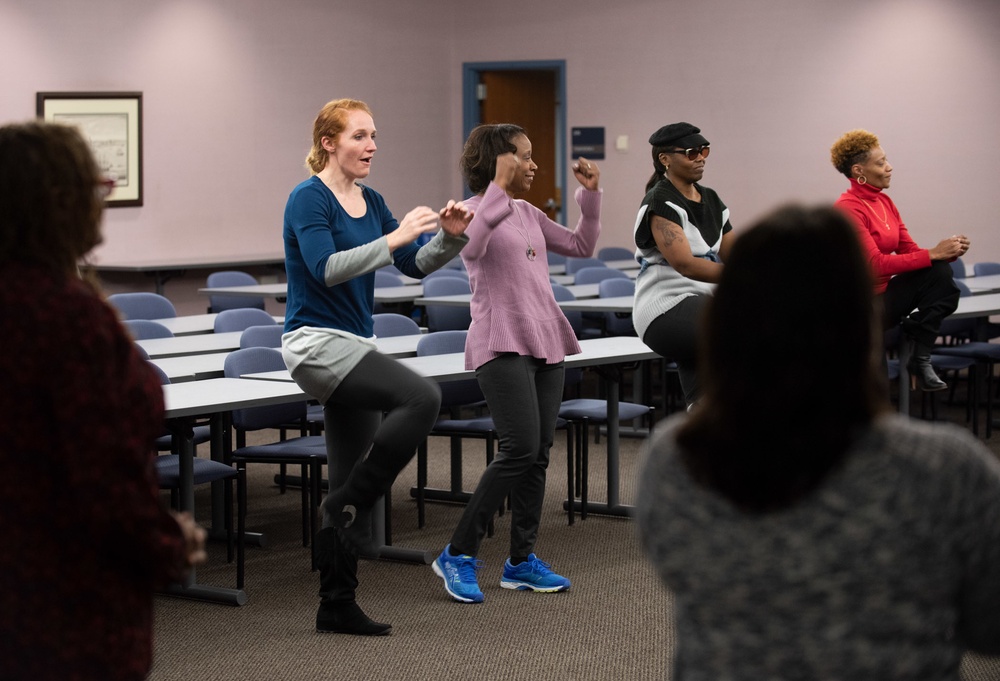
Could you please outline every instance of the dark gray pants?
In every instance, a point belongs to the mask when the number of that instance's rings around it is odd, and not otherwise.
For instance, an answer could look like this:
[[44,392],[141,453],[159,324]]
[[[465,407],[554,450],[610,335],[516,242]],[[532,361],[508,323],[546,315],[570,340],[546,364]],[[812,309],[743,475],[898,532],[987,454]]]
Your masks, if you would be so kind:
[[486,469],[456,528],[451,541],[453,549],[476,556],[490,520],[506,496],[511,495],[511,522],[510,555],[525,557],[533,552],[537,537],[545,488],[546,472],[564,385],[564,363],[547,364],[542,360],[509,353],[496,358],[480,367],[476,373],[498,433],[499,441],[498,454]]

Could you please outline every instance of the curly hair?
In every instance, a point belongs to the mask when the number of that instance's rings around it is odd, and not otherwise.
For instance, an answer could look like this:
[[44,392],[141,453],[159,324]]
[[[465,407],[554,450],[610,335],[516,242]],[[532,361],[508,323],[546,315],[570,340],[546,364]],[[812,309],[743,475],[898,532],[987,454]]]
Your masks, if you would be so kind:
[[343,132],[347,124],[347,118],[350,111],[359,110],[373,116],[372,112],[364,101],[349,99],[337,99],[329,102],[321,109],[314,122],[312,145],[311,149],[306,159],[306,166],[314,175],[325,169],[330,154],[322,147],[322,137],[328,137],[334,139]]
[[849,179],[851,178],[851,167],[855,164],[865,161],[872,149],[879,146],[879,140],[877,136],[863,129],[855,129],[844,134],[837,140],[831,148],[831,161],[834,167]]
[[496,174],[496,159],[500,154],[517,152],[513,139],[520,135],[526,135],[525,129],[513,124],[484,124],[473,129],[464,146],[460,167],[464,179],[470,190],[475,194],[482,194]]
[[100,223],[104,204],[98,189],[102,175],[87,143],[77,129],[61,124],[34,121],[0,126],[0,266],[6,263],[25,263],[44,267],[69,276],[75,276],[80,259],[101,242]]

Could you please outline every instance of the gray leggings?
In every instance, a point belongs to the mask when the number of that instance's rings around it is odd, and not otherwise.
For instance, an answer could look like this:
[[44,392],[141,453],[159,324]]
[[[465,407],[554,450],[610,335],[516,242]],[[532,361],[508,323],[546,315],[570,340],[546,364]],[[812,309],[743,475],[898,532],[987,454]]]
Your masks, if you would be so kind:
[[488,362],[477,369],[476,375],[485,397],[499,437],[498,454],[486,469],[453,534],[451,543],[454,550],[476,556],[490,519],[507,495],[511,494],[511,556],[526,557],[533,551],[537,537],[545,488],[546,470],[564,385],[564,363],[546,364],[544,360],[507,353]]
[[699,396],[700,386],[697,374],[697,360],[700,335],[700,316],[710,297],[703,295],[694,295],[685,298],[672,308],[654,320],[647,329],[642,339],[645,344],[662,357],[676,362],[680,381],[686,403],[691,406]]

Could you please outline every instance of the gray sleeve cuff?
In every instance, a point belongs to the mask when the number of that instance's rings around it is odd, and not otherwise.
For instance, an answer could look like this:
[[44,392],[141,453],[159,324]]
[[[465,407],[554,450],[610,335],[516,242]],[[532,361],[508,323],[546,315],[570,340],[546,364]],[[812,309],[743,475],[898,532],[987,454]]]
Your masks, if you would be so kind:
[[416,256],[416,266],[425,274],[437,270],[446,264],[459,254],[462,249],[469,241],[466,235],[452,236],[441,230],[426,244],[419,249]]

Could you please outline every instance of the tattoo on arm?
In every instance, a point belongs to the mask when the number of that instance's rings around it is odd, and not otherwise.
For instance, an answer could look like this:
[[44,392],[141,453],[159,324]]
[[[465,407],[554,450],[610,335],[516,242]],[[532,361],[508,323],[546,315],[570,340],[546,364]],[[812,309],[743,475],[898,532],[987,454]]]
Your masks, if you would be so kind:
[[674,224],[664,220],[662,221],[657,220],[653,222],[652,226],[660,237],[660,241],[666,246],[672,245],[674,241],[683,236],[683,232]]

